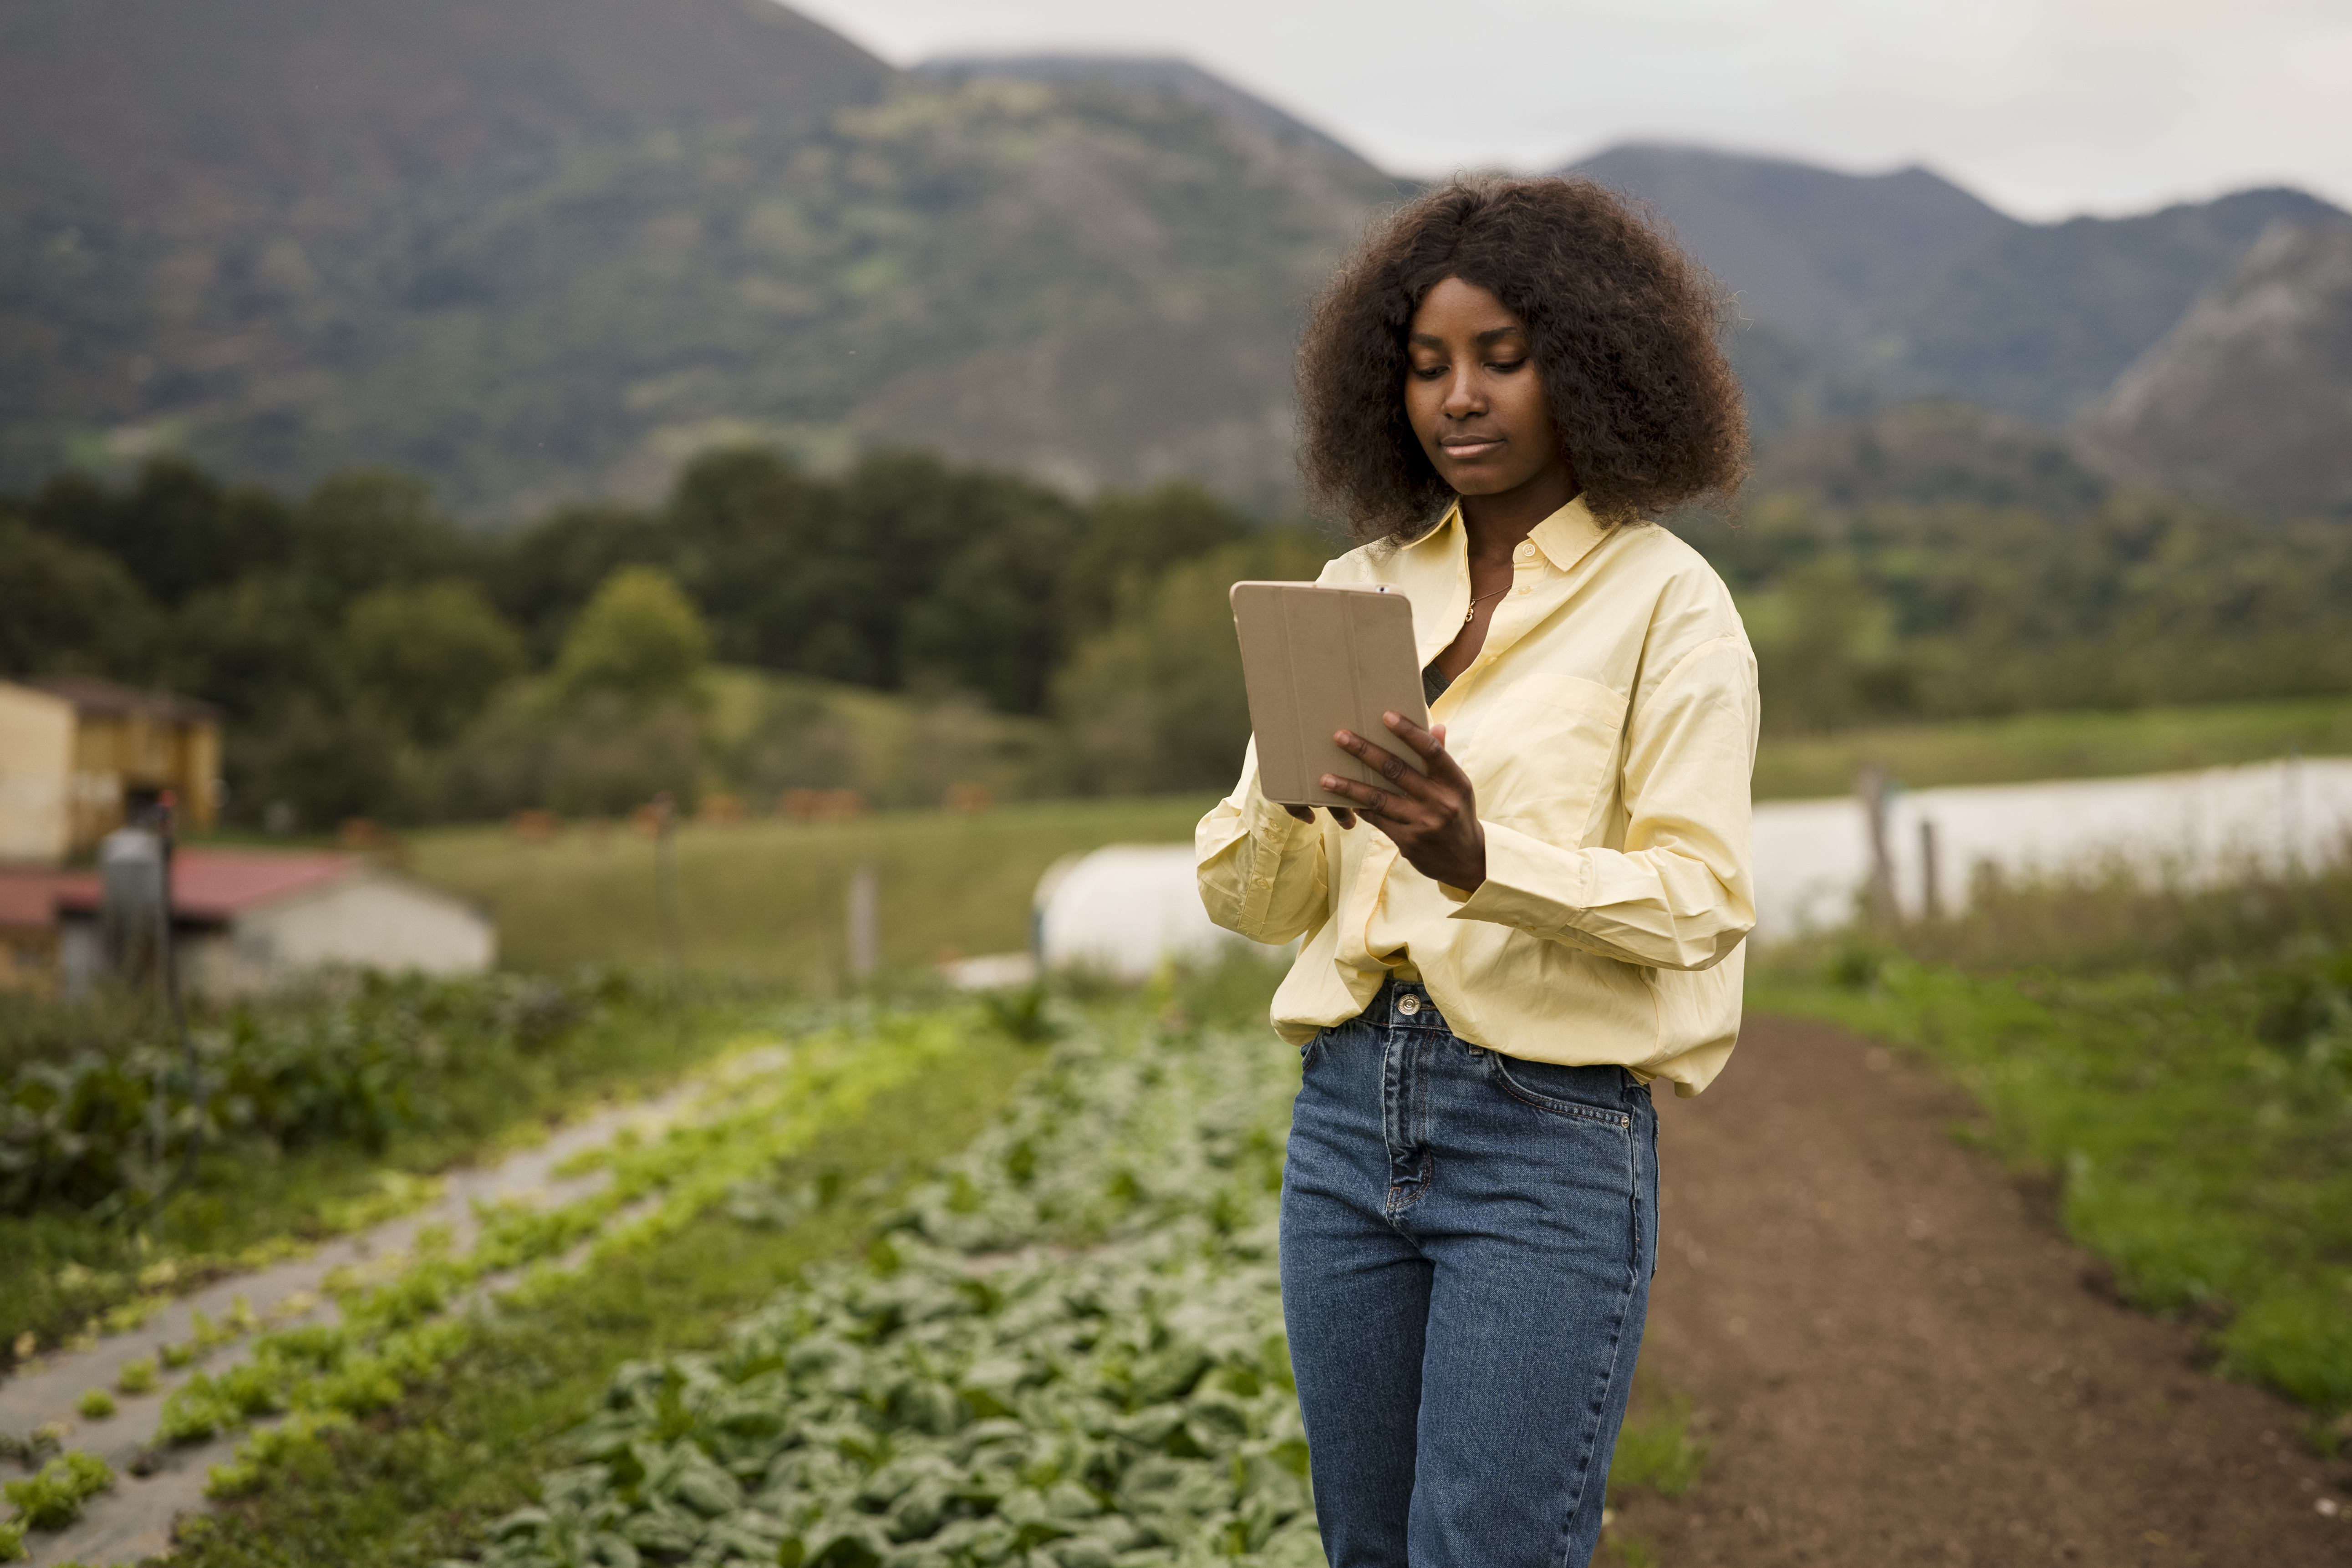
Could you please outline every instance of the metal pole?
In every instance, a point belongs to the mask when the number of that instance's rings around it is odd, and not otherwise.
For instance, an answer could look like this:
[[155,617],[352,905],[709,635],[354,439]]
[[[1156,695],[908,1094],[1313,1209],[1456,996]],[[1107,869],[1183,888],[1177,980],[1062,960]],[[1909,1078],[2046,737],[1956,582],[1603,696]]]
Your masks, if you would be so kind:
[[682,973],[682,943],[679,926],[675,840],[676,816],[674,797],[665,790],[654,801],[656,816],[656,884],[657,915],[667,980],[673,991],[678,986]]
[[178,1175],[156,1199],[156,1206],[193,1180],[204,1143],[209,1097],[187,1024],[176,959],[173,923],[175,869],[175,793],[167,791],[160,796],[157,810],[162,887],[157,948],[163,994],[188,1078],[192,1113],[189,1135]]

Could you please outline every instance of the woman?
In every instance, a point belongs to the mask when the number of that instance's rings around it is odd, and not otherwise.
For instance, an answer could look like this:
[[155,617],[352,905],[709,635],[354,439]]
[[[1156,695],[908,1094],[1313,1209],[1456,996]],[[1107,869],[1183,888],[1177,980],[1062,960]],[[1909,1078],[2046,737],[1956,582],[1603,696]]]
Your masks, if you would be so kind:
[[1266,800],[1250,754],[1237,789],[1199,825],[1200,888],[1217,923],[1265,942],[1305,942],[1272,1009],[1276,1027],[1305,1054],[1281,1206],[1283,1295],[1326,1552],[1336,1568],[1559,1568],[1589,1562],[1644,1321],[1658,1216],[1652,1080],[1696,1095],[1722,1068],[1738,1032],[1744,936],[1752,925],[1748,786],[1759,717],[1754,660],[1727,591],[1699,555],[1646,518],[1737,484],[1746,443],[1738,390],[1715,343],[1719,307],[1706,278],[1619,200],[1589,181],[1458,182],[1399,211],[1341,273],[1311,318],[1300,356],[1306,471],[1370,542],[1327,567],[1325,583],[1387,583],[1410,596],[1432,705],[1427,731],[1391,712],[1383,737],[1337,733],[1335,747],[1381,765],[1385,789],[1322,779],[1355,805],[1323,816]]

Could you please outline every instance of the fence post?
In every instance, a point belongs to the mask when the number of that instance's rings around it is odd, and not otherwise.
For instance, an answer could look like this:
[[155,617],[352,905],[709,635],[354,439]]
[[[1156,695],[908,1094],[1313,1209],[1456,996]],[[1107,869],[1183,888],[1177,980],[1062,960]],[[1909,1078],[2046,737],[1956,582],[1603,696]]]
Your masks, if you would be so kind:
[[682,940],[679,924],[675,835],[676,813],[674,796],[666,790],[655,797],[657,915],[667,977],[673,992],[678,986],[682,974]]
[[1895,923],[1896,907],[1891,858],[1887,839],[1887,815],[1890,778],[1884,765],[1872,762],[1862,766],[1856,776],[1856,793],[1864,809],[1870,853],[1870,876],[1865,896],[1872,925],[1884,929]]
[[846,942],[849,974],[855,984],[870,979],[879,967],[880,952],[879,913],[879,880],[877,868],[870,862],[859,865],[850,879],[846,903]]
[[1939,873],[1936,826],[1932,820],[1923,817],[1919,823],[1919,837],[1922,859],[1923,917],[1931,921],[1942,919],[1943,908],[1940,894]]

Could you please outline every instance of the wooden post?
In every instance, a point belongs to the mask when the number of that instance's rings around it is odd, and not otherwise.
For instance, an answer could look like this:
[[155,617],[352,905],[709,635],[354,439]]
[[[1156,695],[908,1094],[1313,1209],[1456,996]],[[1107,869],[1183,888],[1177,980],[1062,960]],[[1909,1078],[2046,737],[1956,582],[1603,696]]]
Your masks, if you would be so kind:
[[853,982],[861,983],[871,978],[880,966],[879,881],[877,869],[871,862],[860,865],[852,877],[848,889],[846,913],[846,945],[849,974]]
[[1943,914],[1939,880],[1939,871],[1936,826],[1933,821],[1923,817],[1919,823],[1919,837],[1922,863],[1923,917],[1929,921],[1939,921]]
[[1887,837],[1887,813],[1890,779],[1884,765],[1871,762],[1858,770],[1855,791],[1864,807],[1870,854],[1870,873],[1865,898],[1869,921],[1877,928],[1892,927],[1896,918],[1894,879]]
[[682,977],[682,940],[679,921],[675,837],[677,814],[673,795],[665,790],[655,797],[656,835],[656,854],[657,916],[667,978],[674,990]]

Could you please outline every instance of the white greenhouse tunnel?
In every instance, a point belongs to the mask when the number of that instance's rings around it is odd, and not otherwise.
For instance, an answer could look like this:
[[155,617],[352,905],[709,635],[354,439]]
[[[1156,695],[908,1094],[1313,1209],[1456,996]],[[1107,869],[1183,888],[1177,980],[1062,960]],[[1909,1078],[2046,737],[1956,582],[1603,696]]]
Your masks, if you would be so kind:
[[[1898,908],[1912,918],[1927,911],[1931,876],[1938,906],[1947,914],[1964,910],[1970,887],[1988,865],[2008,879],[2123,869],[2147,880],[2203,885],[2251,871],[2273,873],[2336,859],[2352,841],[2352,759],[2305,759],[2139,777],[1887,792],[1885,837],[1890,878]],[[1227,946],[1258,947],[1212,925],[1199,901],[1191,845],[1117,845],[1059,861],[1038,884],[1034,908],[1033,953],[1045,970],[1083,969],[1129,980],[1148,977],[1164,962],[1210,961]],[[1753,816],[1759,942],[1782,941],[1847,922],[1873,873],[1869,811],[1859,797],[1759,804]]]

